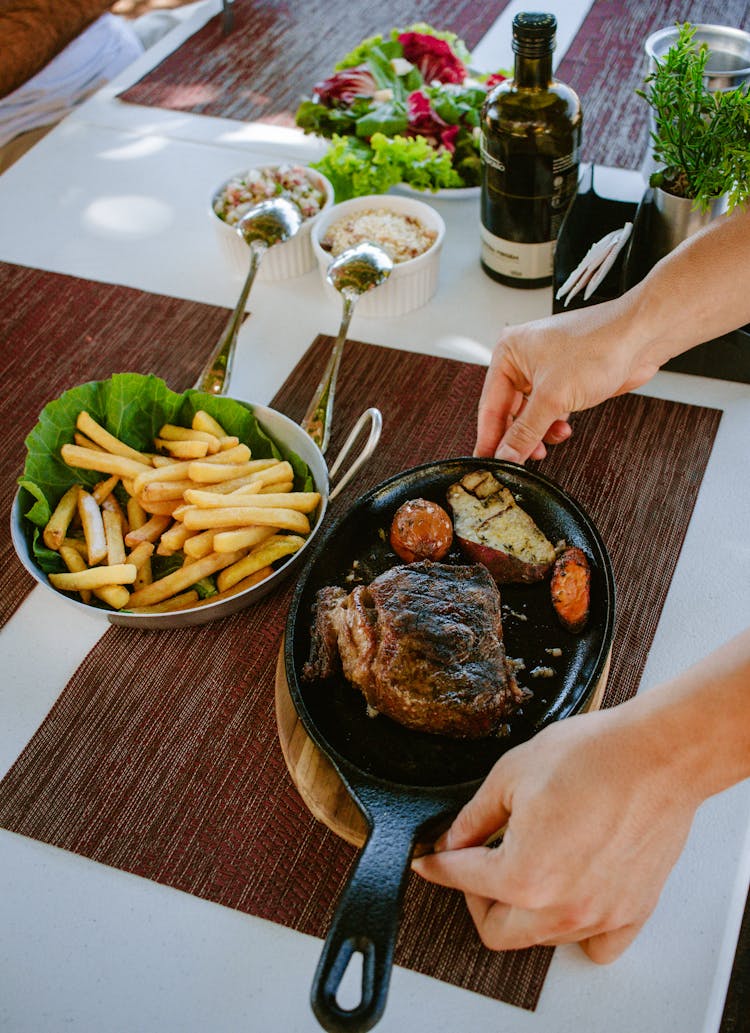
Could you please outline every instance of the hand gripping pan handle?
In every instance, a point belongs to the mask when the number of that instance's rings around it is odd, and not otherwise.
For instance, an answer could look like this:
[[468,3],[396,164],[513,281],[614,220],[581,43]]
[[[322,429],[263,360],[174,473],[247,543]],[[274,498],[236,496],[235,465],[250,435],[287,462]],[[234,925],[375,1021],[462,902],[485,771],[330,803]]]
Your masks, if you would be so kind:
[[[430,821],[456,808],[450,801],[430,795],[395,797],[392,791],[381,792],[371,784],[367,789],[357,785],[356,796],[371,821],[371,832],[339,901],[316,971],[311,992],[311,1006],[321,1026],[330,1033],[365,1033],[379,1021],[385,1008],[401,914],[401,907],[410,861],[418,833]],[[362,954],[361,998],[353,1008],[344,1008],[337,1002],[337,995],[350,962],[356,953]]]

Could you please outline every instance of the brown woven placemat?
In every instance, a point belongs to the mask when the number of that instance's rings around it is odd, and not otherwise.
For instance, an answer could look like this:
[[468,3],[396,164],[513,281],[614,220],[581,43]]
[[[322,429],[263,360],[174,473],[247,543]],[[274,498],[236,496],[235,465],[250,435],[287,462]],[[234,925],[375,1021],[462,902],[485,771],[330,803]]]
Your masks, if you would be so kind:
[[718,24],[750,29],[750,5],[745,0],[648,0],[595,0],[587,16],[557,71],[558,77],[573,87],[581,98],[584,116],[583,129],[583,158],[592,163],[632,169],[640,168],[648,152],[648,105],[635,94],[635,89],[642,87],[647,70],[647,60],[644,49],[645,41],[652,32],[687,21],[693,24]]
[[[82,664],[0,787],[0,824],[9,829],[220,903],[323,937],[355,851],[309,815],[289,779],[275,733],[274,671],[291,585],[251,609],[201,628],[148,633],[120,627],[109,629]],[[618,583],[618,626],[607,698],[609,704],[631,696],[637,687],[721,416],[719,411],[629,394],[576,417],[575,438],[540,465],[588,509],[609,547]],[[332,456],[365,404],[378,404],[384,415],[384,431],[379,448],[363,475],[333,505],[334,514],[368,486],[407,467],[438,458],[471,453],[474,439],[474,420],[484,367],[349,341],[342,364]],[[553,952],[548,948],[494,954],[481,946],[459,894],[426,884],[415,876],[409,880],[396,963],[524,1008],[535,1007]],[[273,404],[299,420],[328,354],[331,338],[318,337],[278,394]]]
[[143,105],[242,120],[294,125],[294,114],[304,94],[333,71],[334,64],[366,37],[390,31],[393,27],[424,21],[439,29],[455,31],[471,49],[479,42],[505,7],[509,0],[491,0],[480,4],[467,0],[416,0],[407,6],[397,0],[380,0],[378,4],[352,2],[348,0],[306,0],[305,4],[273,0],[263,3],[234,0],[234,30],[224,36],[221,15],[217,15],[144,77],[119,95],[122,100]]
[[[3,389],[0,399],[0,461],[4,474],[0,488],[0,521],[8,529],[17,476],[21,474],[25,458],[24,441],[45,404],[72,386],[125,371],[154,373],[164,378],[174,390],[182,391],[194,383],[228,316],[224,308],[150,294],[137,290],[0,262],[0,366]],[[0,600],[0,628],[6,623],[35,584],[15,555],[9,535],[0,535],[0,564],[5,578]]]

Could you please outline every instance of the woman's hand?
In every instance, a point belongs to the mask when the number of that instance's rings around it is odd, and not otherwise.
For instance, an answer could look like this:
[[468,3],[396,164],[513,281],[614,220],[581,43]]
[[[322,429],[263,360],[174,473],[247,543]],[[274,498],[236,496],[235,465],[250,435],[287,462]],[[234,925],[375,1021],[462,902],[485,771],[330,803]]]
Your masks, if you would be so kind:
[[[627,947],[655,907],[664,882],[683,848],[697,803],[674,777],[668,757],[657,760],[648,753],[626,704],[613,710],[575,717],[556,723],[501,758],[471,801],[464,807],[439,845],[440,851],[415,860],[412,867],[427,880],[463,891],[473,919],[484,944],[491,949],[516,949],[532,945],[578,942],[595,962],[609,963]],[[508,823],[501,845],[491,848],[481,844]]]
[[528,458],[541,459],[547,453],[543,443],[558,444],[571,435],[569,413],[591,407],[614,395],[622,393],[642,384],[657,372],[658,364],[641,359],[641,350],[628,342],[624,330],[618,330],[620,301],[554,316],[506,329],[498,341],[485,381],[479,405],[476,456],[490,456],[522,463]]
[[497,344],[481,396],[475,453],[523,463],[528,458],[541,459],[547,453],[543,442],[558,443],[570,436],[569,414],[587,408],[645,383],[667,359],[746,323],[750,317],[750,210],[736,209],[730,217],[715,220],[705,229],[689,238],[656,265],[645,279],[615,300],[505,329]]

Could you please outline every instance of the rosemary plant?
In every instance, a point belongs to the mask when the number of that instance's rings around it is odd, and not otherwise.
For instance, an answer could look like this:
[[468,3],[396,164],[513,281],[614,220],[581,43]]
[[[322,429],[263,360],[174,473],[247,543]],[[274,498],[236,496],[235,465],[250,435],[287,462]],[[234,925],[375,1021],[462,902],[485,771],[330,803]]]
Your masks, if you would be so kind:
[[651,134],[654,158],[660,167],[651,176],[651,184],[677,196],[692,199],[696,208],[705,212],[716,197],[726,194],[728,210],[745,203],[750,196],[750,95],[742,86],[732,90],[712,92],[708,89],[705,76],[708,49],[705,43],[696,48],[694,41],[695,28],[687,23],[680,26],[677,40],[644,81],[645,90],[635,90],[654,110],[655,129]]

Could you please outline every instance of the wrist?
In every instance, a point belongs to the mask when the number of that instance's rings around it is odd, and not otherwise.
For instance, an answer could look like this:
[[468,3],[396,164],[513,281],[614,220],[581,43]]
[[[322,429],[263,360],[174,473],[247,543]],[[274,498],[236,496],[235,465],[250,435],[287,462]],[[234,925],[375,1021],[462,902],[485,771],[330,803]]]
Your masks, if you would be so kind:
[[709,797],[750,776],[750,630],[733,640],[671,681],[638,696],[622,706],[621,720],[641,746],[643,764],[665,775],[679,793],[696,805]]
[[649,277],[632,288],[622,299],[624,306],[622,324],[623,342],[637,366],[654,368],[654,372],[685,349],[685,328],[676,322],[673,298]]

